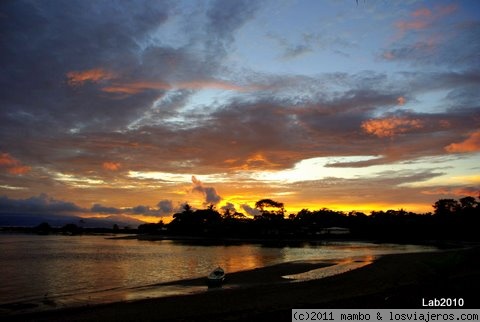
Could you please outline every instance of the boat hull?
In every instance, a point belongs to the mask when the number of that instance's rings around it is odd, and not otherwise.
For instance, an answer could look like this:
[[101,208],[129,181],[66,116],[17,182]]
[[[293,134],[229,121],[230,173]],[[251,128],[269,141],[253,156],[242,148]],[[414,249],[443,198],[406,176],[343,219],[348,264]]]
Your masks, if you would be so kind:
[[220,286],[224,283],[225,279],[225,275],[224,270],[219,267],[213,271],[208,275],[207,279],[207,283],[209,287],[216,287]]

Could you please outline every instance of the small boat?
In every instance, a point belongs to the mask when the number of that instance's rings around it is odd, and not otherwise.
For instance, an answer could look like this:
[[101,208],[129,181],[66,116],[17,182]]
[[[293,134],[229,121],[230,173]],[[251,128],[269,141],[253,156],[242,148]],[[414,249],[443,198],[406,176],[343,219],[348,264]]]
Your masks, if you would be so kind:
[[208,286],[215,287],[213,286],[217,286],[217,287],[222,285],[225,279],[225,274],[224,270],[220,267],[217,267],[208,275],[207,280]]

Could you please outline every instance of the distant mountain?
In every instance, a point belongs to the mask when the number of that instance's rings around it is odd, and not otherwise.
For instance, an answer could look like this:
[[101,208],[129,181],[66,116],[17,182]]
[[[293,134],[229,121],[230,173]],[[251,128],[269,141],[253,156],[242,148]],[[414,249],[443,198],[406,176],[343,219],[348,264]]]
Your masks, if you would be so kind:
[[61,227],[67,224],[75,224],[82,227],[89,228],[112,228],[115,224],[122,228],[128,226],[131,228],[137,228],[139,224],[143,224],[146,222],[122,215],[114,215],[102,218],[84,218],[77,216],[64,215],[46,214],[16,213],[0,213],[0,226],[9,227],[33,227],[38,225],[41,223],[46,222],[53,227]]

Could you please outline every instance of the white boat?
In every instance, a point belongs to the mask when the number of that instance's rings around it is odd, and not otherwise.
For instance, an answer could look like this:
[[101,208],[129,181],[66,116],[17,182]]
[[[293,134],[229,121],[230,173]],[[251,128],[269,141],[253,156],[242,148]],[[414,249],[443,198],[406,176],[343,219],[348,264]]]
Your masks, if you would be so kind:
[[223,283],[225,279],[225,272],[221,267],[217,267],[209,274],[207,278],[207,282],[209,286],[221,286]]

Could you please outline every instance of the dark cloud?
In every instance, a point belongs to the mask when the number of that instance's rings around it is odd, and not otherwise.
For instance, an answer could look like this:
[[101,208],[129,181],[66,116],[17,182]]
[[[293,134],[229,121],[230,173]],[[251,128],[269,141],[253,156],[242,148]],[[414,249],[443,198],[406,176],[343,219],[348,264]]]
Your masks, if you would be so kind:
[[204,186],[203,183],[194,176],[192,176],[192,182],[194,186],[192,189],[192,191],[200,193],[204,195],[205,199],[205,204],[213,204],[215,205],[219,203],[222,199],[222,197],[218,195],[215,188],[213,187]]
[[[179,112],[199,85],[193,84],[191,89],[186,88],[168,92],[157,84],[177,82],[211,81],[233,39],[233,33],[253,16],[258,5],[256,1],[210,2],[207,8],[195,12],[201,25],[193,27],[198,36],[179,46],[166,39],[164,29],[172,15],[183,13],[175,8],[176,4],[168,1],[159,2],[141,1],[124,3],[120,6],[114,2],[65,2],[61,1],[41,2],[19,1],[15,2],[2,2],[0,25],[2,31],[0,59],[0,103],[2,149],[6,153],[20,152],[39,163],[47,158],[53,163],[71,162],[80,159],[101,158],[106,154],[117,154],[119,141],[113,137],[120,137],[125,145],[120,151],[137,143],[137,137],[151,141],[142,134],[167,134],[175,139],[159,147],[160,142],[153,142],[156,147],[166,151],[179,140],[178,133],[163,123],[165,117],[184,118]],[[148,133],[145,128],[137,132],[128,131],[142,125],[167,126]],[[35,150],[29,151],[18,148],[27,144]],[[75,75],[85,80],[70,82]],[[103,162],[119,162],[108,157]],[[198,45],[207,49],[197,51]]]
[[55,199],[50,197],[45,194],[24,199],[12,199],[6,196],[0,196],[0,213],[31,213],[54,214],[59,214],[80,213],[88,211],[78,206],[73,203]]
[[[4,72],[0,75],[3,129],[6,134],[16,128],[23,128],[25,137],[31,138],[35,135],[54,135],[71,132],[75,133],[96,130],[120,130],[136,119],[164,94],[165,90],[152,88],[138,92],[133,95],[112,91],[106,92],[101,89],[123,88],[127,84],[143,82],[166,82],[201,79],[210,76],[222,60],[217,51],[214,59],[203,57],[200,52],[193,53],[187,46],[176,48],[163,43],[162,28],[172,14],[173,4],[167,1],[160,2],[142,1],[124,3],[120,6],[113,2],[68,2],[60,1],[42,2],[18,1],[14,2],[2,2],[0,26],[2,31],[0,65]],[[230,3],[212,3],[206,14],[209,20],[204,27],[209,36],[195,40],[205,43],[213,37],[223,49],[231,40],[231,33],[241,26],[254,12],[254,2],[235,1]],[[68,83],[68,74],[74,72],[81,73],[96,69],[103,69],[110,77],[72,87]],[[216,51],[216,47],[206,46],[209,50]],[[156,44],[151,41],[159,37]]]
[[282,49],[283,53],[281,54],[281,58],[286,59],[293,59],[313,51],[313,42],[317,36],[315,36],[312,34],[304,34],[300,42],[295,44],[291,43],[284,37],[275,34],[269,33],[267,37],[275,41]]
[[1,19],[2,41],[1,67],[5,72],[0,77],[1,87],[9,90],[1,90],[2,112],[5,119],[12,126],[21,126],[26,134],[49,134],[53,132],[82,131],[93,127],[113,129],[123,125],[134,117],[159,94],[143,93],[134,99],[130,98],[113,102],[105,95],[98,93],[96,84],[88,84],[80,88],[70,89],[67,83],[67,73],[74,71],[81,71],[99,68],[121,74],[126,66],[138,65],[137,55],[142,50],[139,44],[147,38],[149,34],[164,23],[168,17],[169,6],[167,2],[157,5],[150,2],[138,3],[131,2],[118,6],[111,2],[67,2],[59,1],[43,2],[18,1],[14,2],[2,2],[1,10],[5,18]]
[[118,214],[129,215],[133,216],[138,215],[161,217],[169,216],[178,209],[175,209],[171,200],[162,200],[157,204],[157,208],[153,208],[149,206],[140,205],[133,207],[118,208],[114,207],[110,207],[104,206],[100,204],[94,204],[90,210],[93,213],[97,213],[114,215]]
[[227,202],[223,207],[222,205],[221,209],[223,212],[230,211],[230,213],[234,213],[236,212],[235,205],[229,202]]
[[312,48],[307,45],[303,44],[300,44],[292,47],[288,47],[285,52],[283,57],[288,59],[293,58],[295,58],[310,52],[312,51]]
[[402,61],[410,63],[417,66],[424,65],[439,65],[463,69],[478,68],[478,62],[480,59],[480,24],[474,20],[470,22],[456,23],[438,25],[434,24],[422,32],[415,31],[411,33],[416,37],[408,37],[402,38],[392,45],[390,49],[385,49],[381,55],[381,59],[389,61]]
[[258,209],[254,208],[253,208],[247,204],[243,204],[239,206],[249,215],[253,217],[262,215],[261,214],[261,213]]
[[94,213],[113,214],[121,214],[122,212],[122,210],[114,207],[109,207],[103,206],[100,204],[95,204],[91,207],[90,211]]
[[208,20],[206,30],[209,36],[206,45],[212,56],[224,55],[228,47],[234,39],[233,34],[236,30],[245,24],[245,22],[252,18],[260,2],[250,0],[228,1],[216,0],[211,2],[206,14]]
[[158,208],[160,212],[166,215],[170,215],[171,214],[174,212],[174,208],[173,203],[171,200],[161,200],[157,205]]
[[[184,122],[190,126],[167,124],[148,116],[129,130],[114,132],[100,131],[80,134],[65,134],[50,138],[37,138],[37,145],[27,151],[23,149],[14,155],[22,156],[22,162],[31,166],[38,162],[41,155],[48,156],[49,164],[55,164],[56,171],[68,173],[73,168],[78,173],[84,173],[99,179],[121,175],[123,171],[161,171],[179,173],[216,173],[227,170],[283,169],[292,167],[296,162],[310,157],[372,155],[384,157],[358,163],[353,166],[366,166],[446,153],[444,147],[463,140],[466,134],[478,128],[478,109],[473,88],[478,81],[473,73],[419,74],[419,80],[408,74],[399,75],[389,78],[382,74],[364,72],[352,76],[332,74],[312,79],[304,78],[300,81],[307,87],[332,82],[336,86],[353,88],[343,92],[331,93],[326,86],[301,98],[285,95],[277,98],[277,89],[256,97],[235,97],[202,114],[184,115]],[[447,88],[452,92],[443,102],[444,106],[436,113],[421,113],[406,109],[398,103],[401,96],[408,103],[415,100],[416,95]],[[106,162],[122,164],[119,173],[92,172]],[[452,85],[456,82],[465,84],[464,90],[457,95]],[[276,84],[282,84],[282,93],[288,91],[288,82],[279,79]],[[215,201],[215,193],[211,190],[211,201]],[[370,132],[366,130],[366,124],[370,125]],[[410,92],[410,87],[416,87],[414,92]],[[380,133],[392,134],[381,137]],[[430,78],[430,82],[421,82]]]

